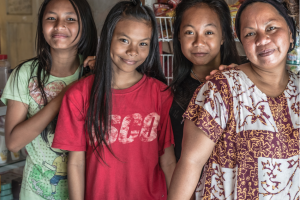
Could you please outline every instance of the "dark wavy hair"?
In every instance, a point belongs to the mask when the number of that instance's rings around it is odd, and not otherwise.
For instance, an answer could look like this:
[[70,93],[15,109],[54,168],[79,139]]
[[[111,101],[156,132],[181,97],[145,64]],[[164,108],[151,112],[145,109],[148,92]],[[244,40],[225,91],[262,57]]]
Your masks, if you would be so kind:
[[[37,81],[38,83],[37,90],[40,90],[42,98],[45,103],[41,106],[45,106],[50,102],[48,102],[44,88],[46,83],[48,82],[52,65],[52,57],[50,51],[50,47],[45,38],[43,32],[43,19],[44,13],[48,4],[52,0],[44,0],[42,4],[39,9],[38,18],[38,23],[35,42],[37,54],[37,56],[33,58],[27,60],[18,65],[14,70],[14,83],[18,84],[18,80],[19,72],[26,62],[32,61],[31,68],[31,73],[30,77],[28,81],[29,82],[31,77],[37,76]],[[79,41],[77,45],[78,50],[78,54],[81,54],[85,58],[90,55],[95,55],[97,47],[97,31],[96,27],[89,4],[86,0],[69,0],[73,7],[75,11],[78,18],[79,29],[76,37],[74,41],[77,39],[81,30],[81,36]],[[54,133],[56,126],[57,116],[50,124],[50,132]],[[35,76],[34,72],[37,68],[37,73]]]
[[85,125],[94,153],[105,163],[102,153],[104,147],[107,147],[110,152],[115,156],[105,139],[108,135],[110,124],[111,108],[112,110],[111,100],[112,64],[111,66],[112,60],[110,54],[110,48],[113,35],[116,26],[119,21],[123,19],[129,19],[133,18],[139,20],[149,22],[152,28],[152,33],[149,54],[146,59],[136,70],[142,74],[145,74],[146,76],[155,78],[165,83],[166,83],[166,78],[165,78],[160,64],[160,60],[158,40],[158,33],[155,15],[151,9],[146,6],[143,6],[139,0],[134,1],[122,1],[117,3],[110,11],[104,23],[101,33],[100,40],[97,52],[95,67],[95,76],[90,98],[89,102],[90,102],[87,114]]
[[186,58],[183,54],[181,49],[181,45],[179,39],[180,28],[183,16],[186,10],[192,7],[197,6],[201,6],[201,4],[205,4],[215,11],[219,18],[222,30],[222,34],[224,42],[220,49],[221,53],[221,64],[228,65],[232,63],[240,64],[240,59],[236,47],[231,26],[231,19],[230,12],[229,8],[227,4],[224,0],[182,0],[176,8],[175,13],[176,13],[174,21],[174,34],[173,41],[174,51],[173,80],[170,86],[176,98],[176,89],[189,75],[193,65],[193,63]]

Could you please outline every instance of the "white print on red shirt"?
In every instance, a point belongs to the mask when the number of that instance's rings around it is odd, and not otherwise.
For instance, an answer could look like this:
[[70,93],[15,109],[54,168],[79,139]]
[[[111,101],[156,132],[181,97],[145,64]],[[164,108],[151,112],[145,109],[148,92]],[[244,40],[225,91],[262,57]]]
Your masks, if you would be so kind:
[[[111,115],[111,127],[107,137],[106,138],[106,143],[111,144],[117,141],[117,140],[122,143],[125,144],[133,142],[135,138],[139,137],[139,139],[143,142],[150,142],[157,138],[157,128],[159,123],[160,117],[157,113],[153,112],[144,117],[144,121],[141,114],[137,113],[125,116],[122,121],[122,117],[119,115]],[[119,130],[113,125],[119,125],[117,124],[121,124],[120,130]],[[97,140],[95,136],[93,131],[94,142],[96,145],[97,141]],[[136,129],[129,132],[130,128],[130,127],[134,127]],[[91,141],[90,144],[91,146]]]

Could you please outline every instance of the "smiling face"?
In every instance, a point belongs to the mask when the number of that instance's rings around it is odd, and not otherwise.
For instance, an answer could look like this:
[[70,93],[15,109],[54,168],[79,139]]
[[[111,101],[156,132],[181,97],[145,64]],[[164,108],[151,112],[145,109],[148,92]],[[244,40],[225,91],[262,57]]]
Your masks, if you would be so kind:
[[69,0],[51,0],[47,6],[44,13],[43,20],[43,32],[45,39],[52,49],[66,49],[75,48],[79,41],[81,36],[81,32],[76,39],[79,29],[78,18],[74,9],[72,5]]
[[185,57],[195,65],[208,65],[211,63],[220,63],[220,48],[223,43],[221,26],[219,18],[216,12],[214,11],[205,4],[201,4],[200,6],[196,6],[192,7],[185,11],[182,20],[180,27],[179,39],[180,41],[182,53],[183,53]]
[[149,53],[152,30],[151,26],[145,21],[138,20],[134,19],[123,19],[117,23],[112,38],[110,50],[110,54],[112,61],[112,67],[114,72],[121,72],[130,73],[135,71],[137,67],[141,65],[146,59]]
[[266,70],[274,69],[275,67],[280,66],[284,67],[286,62],[287,53],[289,49],[290,44],[293,40],[292,35],[287,24],[285,20],[273,6],[268,3],[254,3],[248,6],[242,13],[240,22],[241,26],[240,32],[240,37],[246,54],[249,60],[255,65]]

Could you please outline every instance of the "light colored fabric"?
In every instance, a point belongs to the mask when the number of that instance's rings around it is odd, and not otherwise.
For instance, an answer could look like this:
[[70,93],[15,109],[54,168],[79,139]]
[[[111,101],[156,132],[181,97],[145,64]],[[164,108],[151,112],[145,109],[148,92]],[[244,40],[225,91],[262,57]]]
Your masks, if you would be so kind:
[[211,156],[205,166],[203,175],[197,187],[196,192],[197,199],[232,199],[244,200],[246,199],[269,200],[298,199],[300,194],[300,168],[299,143],[300,121],[300,76],[289,72],[289,82],[285,90],[280,96],[273,98],[267,96],[259,90],[247,76],[239,68],[218,73],[210,80],[196,90],[187,110],[183,117],[194,122],[196,126],[203,130],[212,141],[216,144]]
[[[67,152],[59,149],[51,148],[54,136],[54,134],[51,134],[48,127],[38,136],[31,142],[26,147],[28,154],[23,174],[23,178],[20,196],[20,200],[38,200],[42,199],[55,200],[64,200],[68,199],[68,187],[66,179],[62,180],[56,185],[51,184],[50,181],[55,175],[61,175],[65,176],[67,171],[66,167],[66,163],[58,162],[58,158],[66,157],[63,161],[67,162]],[[27,118],[30,118],[43,108],[45,103],[42,99],[40,90],[38,90],[36,72],[37,74],[37,68],[35,68],[34,73],[31,75],[32,62],[26,62],[21,68],[17,77],[18,77],[16,81],[14,81],[16,70],[14,70],[9,79],[4,90],[1,100],[6,104],[8,100],[13,100],[22,102],[28,105],[28,109]],[[48,82],[45,86],[45,90],[48,101],[51,101],[64,87],[78,79],[80,71],[79,67],[74,74],[70,76],[61,78],[52,76],[50,75]]]

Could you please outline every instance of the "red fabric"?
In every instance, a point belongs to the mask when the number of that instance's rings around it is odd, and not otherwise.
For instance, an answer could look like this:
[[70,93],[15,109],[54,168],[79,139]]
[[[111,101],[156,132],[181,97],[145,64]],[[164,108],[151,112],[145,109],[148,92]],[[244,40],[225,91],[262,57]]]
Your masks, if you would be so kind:
[[110,145],[113,152],[117,158],[116,158],[104,147],[103,155],[108,166],[98,161],[96,156],[93,152],[86,134],[84,131],[84,124],[89,102],[90,91],[94,80],[94,76],[90,76],[73,85],[67,92],[64,98],[59,115],[55,136],[52,147],[72,151],[86,151],[86,174],[85,199],[90,200],[96,199],[123,200],[138,200],[143,199],[148,200],[162,200],[167,199],[167,189],[164,174],[159,165],[159,157],[164,154],[164,149],[174,144],[170,119],[168,114],[172,101],[172,97],[169,90],[165,91],[166,85],[155,79],[144,76],[138,83],[128,89],[120,90],[113,90],[112,101],[112,127],[109,140],[112,141]]

